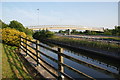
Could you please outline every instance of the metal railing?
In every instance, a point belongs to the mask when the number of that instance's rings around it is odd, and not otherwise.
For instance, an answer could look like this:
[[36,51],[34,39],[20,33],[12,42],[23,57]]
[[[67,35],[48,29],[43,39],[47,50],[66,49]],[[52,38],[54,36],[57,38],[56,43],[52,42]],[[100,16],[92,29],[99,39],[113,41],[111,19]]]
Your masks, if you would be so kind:
[[[20,47],[26,54],[26,55],[30,56],[36,63],[38,65],[40,64],[41,66],[53,76],[57,79],[60,80],[64,78],[67,78],[72,80],[75,78],[73,78],[67,74],[65,73],[64,72],[64,67],[68,68],[68,69],[73,71],[77,73],[85,78],[86,78],[90,79],[95,80],[94,78],[74,68],[64,63],[64,58],[66,58],[79,64],[83,64],[85,66],[92,68],[101,72],[107,73],[108,74],[113,75],[117,77],[119,77],[117,74],[110,71],[101,67],[85,62],[75,58],[67,55],[63,53],[63,52],[62,48],[58,48],[58,50],[54,50],[48,47],[44,46],[40,44],[39,44],[37,40],[36,41],[32,41],[26,38],[20,37],[20,44],[21,42]],[[37,47],[41,47],[53,52],[58,55],[58,59],[56,59],[40,51],[41,50]],[[54,62],[58,64],[58,68],[55,68],[53,65],[46,61],[38,55],[42,55],[41,54]],[[41,64],[40,60],[43,61],[41,62],[47,65],[56,71],[58,73],[54,73],[45,66],[46,65]],[[32,48],[32,49],[36,51],[34,52],[32,52],[32,51],[28,49],[28,47]],[[37,45],[34,47],[30,45],[30,43]],[[30,53],[36,57],[34,57],[32,56],[28,53]],[[28,43],[29,42],[29,45]]]

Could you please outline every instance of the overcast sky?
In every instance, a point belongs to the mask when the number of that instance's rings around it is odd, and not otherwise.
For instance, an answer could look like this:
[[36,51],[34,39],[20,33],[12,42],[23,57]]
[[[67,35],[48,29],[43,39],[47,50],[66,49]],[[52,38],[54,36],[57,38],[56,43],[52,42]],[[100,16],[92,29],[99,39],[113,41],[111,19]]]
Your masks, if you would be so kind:
[[[20,22],[25,26],[40,25],[75,25],[79,25],[86,26],[91,27],[89,26],[98,27],[112,28],[116,25],[118,25],[118,3],[116,2],[3,2],[2,5],[2,20],[6,23],[8,24],[11,20],[16,20]],[[38,16],[39,15],[39,24],[38,21]],[[39,9],[39,14],[38,15],[38,11],[37,9]]]

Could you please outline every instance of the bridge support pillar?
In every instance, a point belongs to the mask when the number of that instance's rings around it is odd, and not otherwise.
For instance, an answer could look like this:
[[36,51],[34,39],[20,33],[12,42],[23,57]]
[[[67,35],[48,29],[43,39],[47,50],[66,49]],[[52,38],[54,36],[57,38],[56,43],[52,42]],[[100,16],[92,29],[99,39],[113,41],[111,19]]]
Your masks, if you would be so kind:
[[68,35],[72,34],[71,33],[69,28],[68,31]]

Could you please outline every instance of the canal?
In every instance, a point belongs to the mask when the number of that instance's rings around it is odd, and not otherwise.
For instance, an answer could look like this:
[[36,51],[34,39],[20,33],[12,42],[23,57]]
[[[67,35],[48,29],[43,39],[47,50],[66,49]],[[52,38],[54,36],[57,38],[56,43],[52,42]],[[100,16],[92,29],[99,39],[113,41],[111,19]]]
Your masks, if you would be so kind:
[[[112,72],[113,73],[118,74],[116,75],[120,76],[120,62],[112,59],[110,59],[103,57],[96,55],[98,56],[88,53],[86,53],[80,50],[76,50],[66,47],[58,45],[52,44],[53,43],[43,42],[45,43],[41,42],[40,43],[40,44],[46,46],[55,50],[59,49],[57,48],[59,47],[63,48],[63,53],[67,55],[71,56],[77,59],[84,61],[88,63],[93,64],[106,69]],[[92,68],[88,66],[86,66],[82,64],[77,63],[69,59],[65,58],[64,59],[64,63],[84,73],[94,78],[99,79],[104,78],[109,80],[110,79],[117,78],[113,75],[110,75],[103,72],[101,72]],[[66,67],[64,67],[64,72],[74,78],[81,79],[79,78],[83,78],[83,76],[71,70]],[[58,60],[58,55],[53,52],[50,51],[44,48],[40,47],[40,51]],[[58,68],[58,64],[54,62],[48,58],[44,56],[41,54],[39,55],[45,60],[51,64],[55,67]]]

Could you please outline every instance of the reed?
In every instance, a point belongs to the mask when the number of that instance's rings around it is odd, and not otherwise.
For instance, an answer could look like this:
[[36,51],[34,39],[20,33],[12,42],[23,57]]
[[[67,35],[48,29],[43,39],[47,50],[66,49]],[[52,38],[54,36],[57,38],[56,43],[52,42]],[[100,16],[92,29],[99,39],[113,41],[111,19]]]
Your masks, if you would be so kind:
[[94,49],[98,48],[97,49],[105,50],[109,51],[118,52],[120,48],[120,44],[111,43],[99,41],[93,41],[85,39],[72,38],[57,36],[53,36],[55,37],[49,38],[49,39],[53,40],[64,43],[73,45],[82,46],[88,48],[96,48]]

